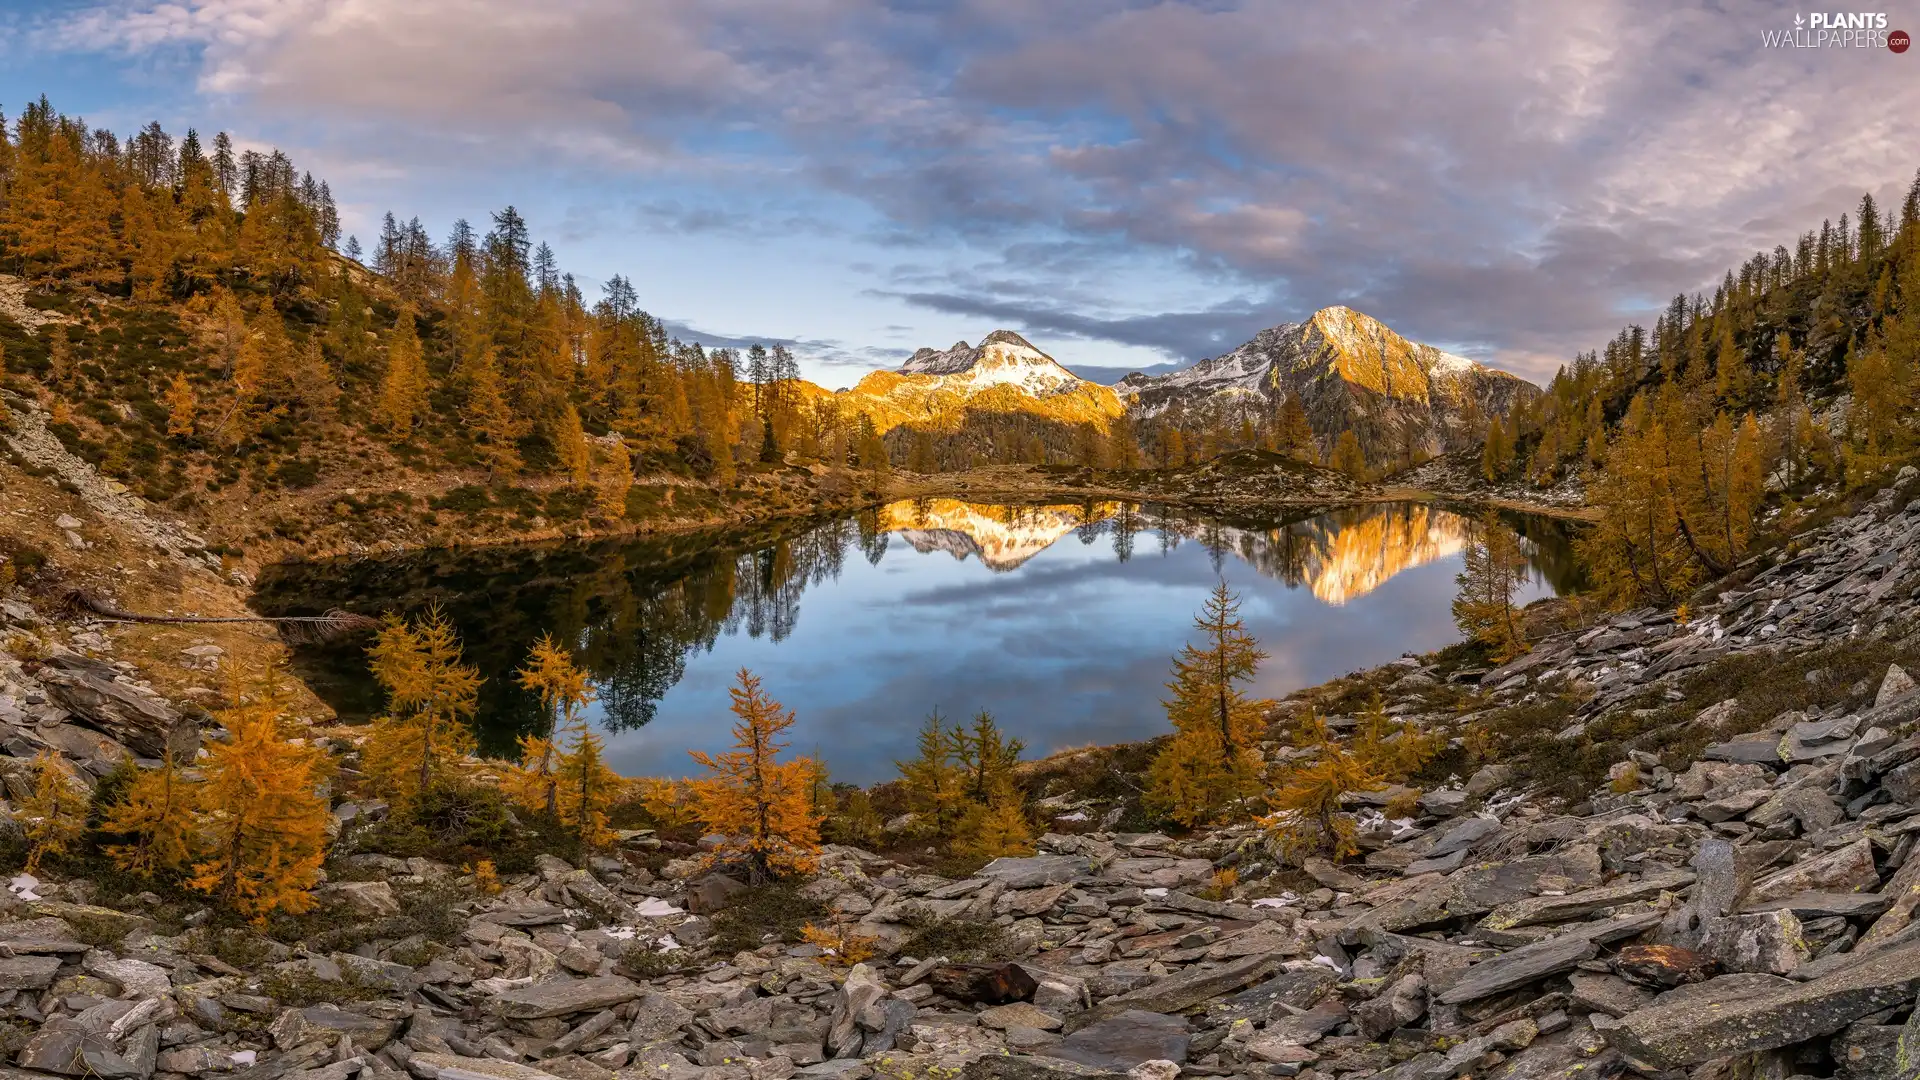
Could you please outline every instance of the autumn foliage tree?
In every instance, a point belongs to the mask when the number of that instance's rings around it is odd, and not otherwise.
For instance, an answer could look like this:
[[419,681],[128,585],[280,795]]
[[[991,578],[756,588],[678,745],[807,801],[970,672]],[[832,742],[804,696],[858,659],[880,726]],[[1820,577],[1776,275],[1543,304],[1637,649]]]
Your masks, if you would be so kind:
[[1469,541],[1463,553],[1463,570],[1455,577],[1459,589],[1451,608],[1457,625],[1469,638],[1485,645],[1496,664],[1512,658],[1526,649],[1513,602],[1514,593],[1527,583],[1529,563],[1516,535],[1500,521],[1497,514],[1489,512],[1481,517],[1475,534]]
[[58,752],[43,749],[33,760],[32,770],[33,784],[31,792],[13,811],[13,818],[27,841],[26,873],[34,874],[45,857],[67,855],[69,845],[85,832],[88,801],[87,789]]
[[451,780],[463,770],[476,745],[468,720],[474,712],[482,679],[475,668],[461,663],[461,650],[454,627],[441,611],[435,610],[412,622],[389,615],[369,652],[372,674],[388,694],[388,710],[375,720],[362,752],[362,768],[372,789],[392,798],[403,809],[416,809],[436,784]]
[[1282,857],[1296,862],[1308,855],[1326,853],[1338,858],[1357,852],[1353,820],[1341,813],[1344,797],[1355,792],[1373,789],[1383,782],[1384,774],[1377,766],[1333,736],[1323,717],[1311,711],[1300,720],[1292,742],[1297,758],[1282,770],[1272,786],[1269,801],[1272,812],[1260,820]]
[[503,785],[511,797],[530,809],[548,813],[575,831],[591,847],[608,840],[607,814],[626,783],[604,763],[604,740],[593,731],[583,709],[595,699],[585,671],[576,665],[570,654],[549,635],[542,634],[517,676],[522,686],[538,695],[547,721],[544,734],[520,736],[520,762],[509,769]]
[[732,728],[734,749],[717,754],[690,750],[690,755],[707,773],[692,782],[698,816],[708,830],[725,838],[712,853],[713,862],[740,864],[755,882],[787,874],[810,872],[819,850],[819,819],[810,796],[815,767],[805,759],[780,760],[787,744],[782,737],[794,724],[794,715],[763,691],[759,678],[742,668],[730,693],[735,721]]
[[1244,814],[1260,791],[1261,761],[1257,746],[1271,702],[1248,697],[1243,689],[1266,656],[1239,618],[1239,601],[1223,581],[1217,585],[1193,623],[1202,636],[1202,644],[1188,643],[1174,659],[1173,679],[1165,685],[1171,696],[1163,704],[1176,731],[1172,740],[1155,758],[1149,770],[1148,803],[1182,824],[1193,825]]
[[278,672],[269,667],[246,695],[237,679],[232,705],[216,714],[228,734],[226,741],[211,746],[201,766],[203,778],[196,788],[196,845],[188,884],[259,924],[273,911],[301,912],[313,907],[312,887],[318,882],[332,817],[321,787],[332,771],[332,762],[320,747],[289,738]]

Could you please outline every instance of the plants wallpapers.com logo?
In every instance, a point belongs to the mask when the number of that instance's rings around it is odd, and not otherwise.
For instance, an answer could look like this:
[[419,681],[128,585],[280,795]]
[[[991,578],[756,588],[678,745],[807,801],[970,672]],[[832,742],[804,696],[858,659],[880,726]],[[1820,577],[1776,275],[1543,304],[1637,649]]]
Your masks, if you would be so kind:
[[1795,14],[1793,27],[1762,31],[1763,46],[1769,48],[1831,49],[1836,48],[1882,48],[1897,55],[1910,49],[1911,37],[1905,30],[1891,29],[1886,12],[1813,12]]

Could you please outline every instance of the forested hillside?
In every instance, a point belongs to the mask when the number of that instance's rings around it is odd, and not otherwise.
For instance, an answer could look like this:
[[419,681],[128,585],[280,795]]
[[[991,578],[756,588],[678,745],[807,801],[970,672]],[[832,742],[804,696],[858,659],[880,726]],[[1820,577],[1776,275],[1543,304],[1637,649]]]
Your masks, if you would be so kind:
[[1916,450],[1913,415],[1915,363],[1920,360],[1920,177],[1895,213],[1883,210],[1869,194],[1851,211],[1729,272],[1712,295],[1676,296],[1652,327],[1628,326],[1603,348],[1581,355],[1557,374],[1537,408],[1491,429],[1481,459],[1486,479],[1549,485],[1571,475],[1587,476],[1589,500],[1604,516],[1586,551],[1599,593],[1614,602],[1681,602],[1693,587],[1734,570],[1764,534],[1783,535],[1809,511],[1849,492],[1875,489]]

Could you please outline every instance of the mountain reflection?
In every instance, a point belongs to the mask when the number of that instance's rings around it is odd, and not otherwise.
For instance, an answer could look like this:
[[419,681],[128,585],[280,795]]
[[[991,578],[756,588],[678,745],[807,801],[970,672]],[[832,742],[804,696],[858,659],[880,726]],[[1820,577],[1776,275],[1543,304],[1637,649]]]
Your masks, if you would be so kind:
[[[262,577],[254,605],[266,614],[311,614],[336,606],[370,613],[442,607],[460,631],[467,657],[485,674],[480,716],[483,744],[489,752],[510,753],[515,737],[539,723],[537,704],[509,675],[543,631],[572,643],[597,686],[604,723],[615,731],[639,728],[654,720],[661,699],[685,676],[690,658],[713,651],[723,636],[781,643],[795,632],[806,591],[839,579],[852,559],[880,566],[896,536],[902,549],[975,561],[999,575],[1014,574],[1056,543],[1108,544],[1113,562],[1164,555],[1187,543],[1202,545],[1217,571],[1231,558],[1292,589],[1305,588],[1324,605],[1342,605],[1378,588],[1395,575],[1459,552],[1478,526],[1472,519],[1425,504],[1369,505],[1288,520],[1254,522],[1204,518],[1172,509],[1110,501],[1040,505],[1001,505],[925,498],[888,505],[849,518],[782,529],[597,543],[493,548],[273,567]],[[295,647],[295,664],[329,703],[346,718],[370,717],[382,704],[365,668],[363,639]],[[1514,519],[1538,575],[1559,592],[1576,585],[1565,534],[1543,519]]]

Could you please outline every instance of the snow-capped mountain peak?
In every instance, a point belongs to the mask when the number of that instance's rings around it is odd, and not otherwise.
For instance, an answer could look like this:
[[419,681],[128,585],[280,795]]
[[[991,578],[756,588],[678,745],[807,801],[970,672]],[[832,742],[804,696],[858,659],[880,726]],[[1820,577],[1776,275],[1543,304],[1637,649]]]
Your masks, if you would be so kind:
[[1036,396],[1044,396],[1077,388],[1083,381],[1013,331],[996,330],[986,336],[976,348],[962,341],[943,351],[921,348],[898,369],[900,374],[934,376],[958,389],[977,391],[996,385],[1010,385]]

